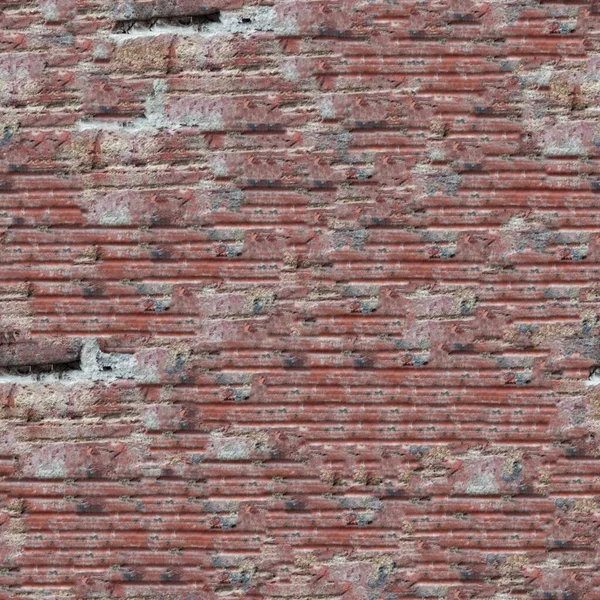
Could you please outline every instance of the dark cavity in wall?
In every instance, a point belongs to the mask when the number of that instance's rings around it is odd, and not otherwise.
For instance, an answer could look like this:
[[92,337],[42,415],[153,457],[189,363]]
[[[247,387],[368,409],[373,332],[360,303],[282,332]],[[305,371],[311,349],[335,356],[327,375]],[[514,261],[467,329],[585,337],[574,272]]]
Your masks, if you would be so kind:
[[159,17],[155,17],[147,19],[140,19],[122,20],[115,22],[113,29],[113,33],[126,34],[135,31],[150,31],[155,27],[178,27],[187,28],[192,27],[200,31],[205,24],[212,23],[219,23],[221,16],[220,11],[214,11],[206,14],[185,16]]
[[2,369],[2,375],[16,375],[21,376],[51,374],[55,374],[60,378],[61,375],[75,371],[81,371],[81,364],[79,360],[75,360],[67,363],[53,363],[29,365],[16,365]]

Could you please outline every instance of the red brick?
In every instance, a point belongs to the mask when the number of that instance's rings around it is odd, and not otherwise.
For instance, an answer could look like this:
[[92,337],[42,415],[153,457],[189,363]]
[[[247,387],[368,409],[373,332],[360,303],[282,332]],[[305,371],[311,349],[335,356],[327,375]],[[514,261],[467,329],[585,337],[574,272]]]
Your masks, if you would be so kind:
[[121,598],[185,600],[227,598],[462,599],[600,599],[598,530],[600,471],[597,431],[600,417],[599,290],[598,129],[599,12],[595,2],[369,1],[284,0],[271,6],[242,0],[118,0],[42,0],[36,4],[4,0],[0,30],[0,600]]

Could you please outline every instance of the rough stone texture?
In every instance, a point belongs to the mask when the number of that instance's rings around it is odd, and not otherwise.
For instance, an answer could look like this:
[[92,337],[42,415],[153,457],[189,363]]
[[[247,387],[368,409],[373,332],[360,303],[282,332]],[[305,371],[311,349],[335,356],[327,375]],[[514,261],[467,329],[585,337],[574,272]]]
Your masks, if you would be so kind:
[[600,419],[600,171],[600,8],[597,2],[526,0],[279,0],[271,4],[238,0],[23,0],[1,0],[0,26],[0,599],[160,599],[405,600],[418,598],[600,600],[600,441],[597,436]]

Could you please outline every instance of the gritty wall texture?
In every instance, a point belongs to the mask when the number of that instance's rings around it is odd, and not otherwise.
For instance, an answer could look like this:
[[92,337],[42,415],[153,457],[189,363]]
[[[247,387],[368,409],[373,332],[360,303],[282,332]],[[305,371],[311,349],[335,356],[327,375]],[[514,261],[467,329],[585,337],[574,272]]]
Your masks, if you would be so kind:
[[126,0],[1,0],[0,60],[0,599],[162,599],[405,600],[417,598],[599,600],[600,378],[600,230],[599,193],[600,8],[596,2],[525,0],[283,0],[272,5],[238,0]]

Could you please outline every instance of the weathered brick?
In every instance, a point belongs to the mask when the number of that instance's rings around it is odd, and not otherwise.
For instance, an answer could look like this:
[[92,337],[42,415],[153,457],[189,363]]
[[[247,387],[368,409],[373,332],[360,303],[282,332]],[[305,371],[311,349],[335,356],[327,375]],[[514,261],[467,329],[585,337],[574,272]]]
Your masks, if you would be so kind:
[[597,2],[444,0],[251,2],[243,0],[84,0],[3,1],[0,26],[0,600],[121,598],[189,600],[225,598],[420,598],[600,598],[597,528],[600,472],[597,432],[600,412],[598,148],[599,13]]

